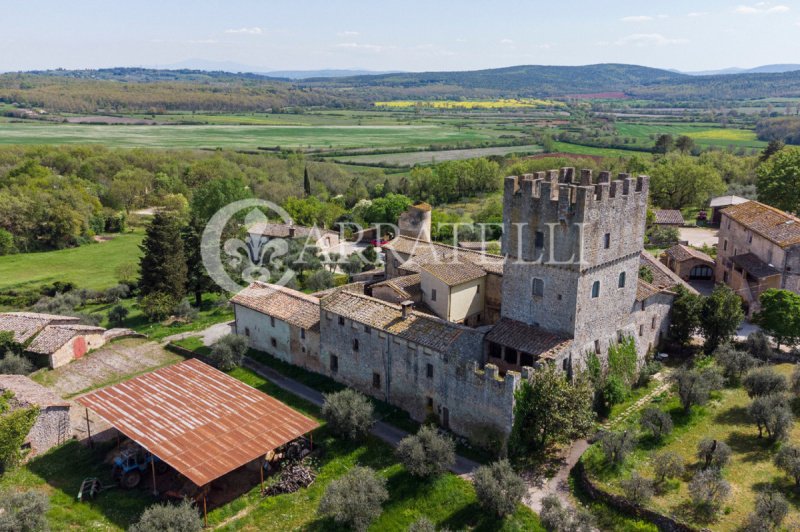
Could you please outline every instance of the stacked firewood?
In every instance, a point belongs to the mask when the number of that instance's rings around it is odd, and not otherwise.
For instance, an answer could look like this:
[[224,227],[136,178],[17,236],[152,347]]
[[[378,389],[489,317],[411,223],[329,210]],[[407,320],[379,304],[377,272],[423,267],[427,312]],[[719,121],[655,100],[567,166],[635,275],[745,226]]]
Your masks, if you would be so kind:
[[280,473],[278,479],[269,485],[265,490],[265,495],[269,496],[295,492],[312,484],[315,479],[316,474],[312,468],[302,463],[294,462],[285,466]]

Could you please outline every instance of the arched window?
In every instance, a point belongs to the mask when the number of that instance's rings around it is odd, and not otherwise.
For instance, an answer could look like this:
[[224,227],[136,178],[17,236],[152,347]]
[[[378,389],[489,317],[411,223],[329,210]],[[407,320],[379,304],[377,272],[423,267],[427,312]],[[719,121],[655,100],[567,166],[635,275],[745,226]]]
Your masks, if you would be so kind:
[[626,283],[626,273],[622,271],[619,275],[618,282],[618,287],[620,288],[624,288]]
[[595,281],[592,286],[592,293],[591,297],[594,298],[598,298],[600,294],[600,281]]

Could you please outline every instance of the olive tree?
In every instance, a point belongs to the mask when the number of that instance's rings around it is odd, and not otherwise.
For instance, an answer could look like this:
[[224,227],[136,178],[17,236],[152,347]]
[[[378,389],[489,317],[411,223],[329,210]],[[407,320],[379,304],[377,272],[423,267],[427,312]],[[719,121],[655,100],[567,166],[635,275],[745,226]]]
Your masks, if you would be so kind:
[[766,362],[772,355],[772,349],[770,345],[769,338],[761,331],[756,331],[748,335],[747,340],[747,350],[753,357]]
[[479,504],[499,517],[512,514],[516,509],[526,492],[526,487],[522,478],[516,474],[507,460],[501,460],[486,466],[479,467],[474,474],[474,484]]
[[784,444],[775,456],[774,461],[776,466],[788,474],[795,482],[797,488],[800,489],[800,447],[789,444]]
[[723,479],[719,471],[712,469],[705,469],[697,472],[688,486],[692,502],[696,509],[701,512],[708,514],[715,513],[730,494],[731,488],[729,483]]
[[763,435],[765,430],[769,440],[774,441],[785,438],[791,429],[794,419],[790,408],[789,408],[786,396],[782,394],[772,394],[770,395],[760,396],[756,397],[748,407],[747,411],[749,415],[758,428],[760,439]]
[[743,375],[758,364],[758,361],[747,352],[736,349],[733,345],[727,343],[720,345],[714,353],[714,357],[717,363],[722,369],[723,376],[729,385],[735,385],[739,383]]
[[747,373],[742,381],[743,386],[747,392],[750,398],[784,393],[788,390],[788,384],[784,376],[778,373],[771,367],[766,366],[753,369]]
[[786,498],[781,494],[773,490],[768,490],[758,494],[756,501],[755,510],[749,517],[745,526],[745,530],[749,531],[766,530],[771,530],[779,528],[789,511],[789,504]]
[[562,505],[561,501],[557,495],[551,493],[542,499],[542,508],[539,515],[542,526],[549,532],[593,532],[596,528],[596,524],[593,516],[585,508],[581,507],[574,509]]
[[708,438],[704,438],[698,443],[697,450],[697,458],[703,462],[702,467],[705,469],[714,469],[719,470],[725,467],[730,460],[732,453],[731,449],[726,443],[716,439]]
[[130,532],[160,532],[164,531],[177,532],[197,532],[203,529],[203,521],[198,512],[191,501],[186,499],[179,504],[157,504],[149,506],[143,513],[138,521],[129,528]]
[[324,394],[324,401],[321,412],[334,433],[351,440],[357,440],[365,437],[374,423],[374,408],[372,404],[363,394],[349,388],[330,394]]
[[427,425],[420,428],[416,435],[409,435],[401,440],[396,449],[396,454],[405,467],[412,475],[425,478],[440,475],[455,463],[455,444],[452,438],[439,432],[435,427]]
[[411,524],[408,528],[407,532],[436,532],[436,527],[429,519],[425,517],[421,517]]
[[219,339],[212,347],[209,357],[218,367],[224,371],[229,371],[241,365],[248,348],[248,343],[246,338],[242,336],[234,334],[228,334]]
[[657,482],[663,482],[667,479],[679,477],[683,475],[685,470],[685,465],[683,457],[677,453],[669,451],[665,451],[654,456],[652,465]]
[[635,504],[640,505],[644,504],[651,499],[654,493],[654,483],[651,479],[641,476],[638,472],[634,472],[629,478],[621,481],[620,485],[626,498]]
[[340,526],[346,526],[358,532],[365,531],[373,521],[379,517],[382,512],[382,504],[390,497],[386,488],[386,479],[368,467],[356,466],[343,476],[330,482],[325,491],[319,503],[318,512],[321,516],[330,518]]
[[20,531],[22,532],[48,530],[46,514],[49,508],[49,500],[46,494],[35,490],[19,492],[13,490],[0,493],[0,530],[13,532]]
[[791,377],[791,390],[794,395],[800,397],[800,364],[796,365]]
[[641,413],[640,420],[640,424],[643,429],[650,432],[656,440],[660,440],[671,432],[673,428],[673,424],[671,416],[667,413],[656,407],[648,407]]
[[703,405],[708,401],[711,391],[716,390],[722,387],[722,377],[714,368],[694,369],[681,368],[672,373],[671,377],[684,410],[688,412],[693,405]]
[[636,444],[636,436],[632,430],[624,430],[619,432],[611,431],[604,431],[600,436],[601,447],[608,463],[617,465],[623,463],[628,454],[632,451]]

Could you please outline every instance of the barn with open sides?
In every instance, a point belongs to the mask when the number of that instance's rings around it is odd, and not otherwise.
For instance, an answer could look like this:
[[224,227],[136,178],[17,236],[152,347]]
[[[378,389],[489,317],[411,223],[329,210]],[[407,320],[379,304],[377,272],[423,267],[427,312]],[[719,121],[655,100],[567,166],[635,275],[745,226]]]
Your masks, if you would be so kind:
[[229,473],[256,460],[263,459],[267,453],[310,432],[319,426],[317,422],[298,412],[279,401],[196,359],[190,359],[90,393],[77,399],[80,404],[93,411],[123,434],[160,459],[201,488]]

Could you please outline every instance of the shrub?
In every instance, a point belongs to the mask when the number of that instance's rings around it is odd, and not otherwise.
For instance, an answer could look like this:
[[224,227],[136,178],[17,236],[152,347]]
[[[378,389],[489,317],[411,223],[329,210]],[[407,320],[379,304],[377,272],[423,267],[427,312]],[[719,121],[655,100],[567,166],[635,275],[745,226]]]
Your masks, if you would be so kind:
[[32,363],[25,357],[8,351],[5,356],[0,361],[0,374],[17,375],[27,375],[33,371],[34,367]]
[[775,456],[774,461],[776,466],[794,479],[797,488],[800,488],[800,447],[788,444],[784,444]]
[[726,443],[716,439],[705,438],[698,443],[697,452],[698,459],[702,461],[704,470],[710,468],[720,470],[725,467],[730,460],[732,453],[731,449]]
[[640,476],[638,472],[634,472],[630,478],[621,481],[620,485],[627,499],[635,504],[640,505],[644,504],[652,498],[654,491],[654,485],[653,480]]
[[402,439],[396,449],[396,454],[405,467],[412,475],[425,478],[440,475],[451,467],[455,461],[455,444],[451,437],[441,434],[435,427],[427,425],[420,428],[416,435],[410,435]]
[[576,510],[562,506],[561,502],[557,495],[550,494],[542,499],[542,509],[539,515],[542,526],[549,532],[591,532],[596,529],[594,518],[588,511],[581,507]]
[[340,526],[347,526],[356,531],[365,531],[369,526],[382,512],[382,504],[390,497],[386,488],[386,480],[368,467],[356,466],[343,476],[329,483],[320,501],[318,512],[322,516],[330,518]]
[[781,375],[775,372],[773,368],[769,367],[762,367],[751,370],[742,381],[743,386],[751,398],[759,396],[771,395],[786,392],[788,388],[786,379]]
[[107,289],[103,294],[103,298],[106,303],[117,303],[119,300],[124,299],[130,296],[130,289],[128,285],[124,284],[119,284],[115,286]]
[[688,412],[693,405],[703,405],[708,401],[711,391],[721,388],[722,384],[722,377],[713,368],[693,369],[680,368],[673,373],[671,377],[684,410]]
[[425,517],[421,517],[416,521],[411,524],[408,529],[408,532],[436,532],[435,526],[430,520]]
[[761,331],[756,331],[747,336],[747,350],[752,356],[760,360],[765,361],[769,360],[772,355],[772,349],[770,345],[768,337]]
[[[30,431],[38,417],[39,411],[38,407],[33,407],[29,408],[19,408],[0,416],[0,473],[17,465],[23,456],[21,447],[26,437]],[[8,398],[5,394],[0,401],[0,404],[6,402]]]
[[756,397],[748,407],[747,411],[753,421],[757,425],[760,439],[763,435],[765,429],[769,439],[773,441],[786,437],[791,428],[793,421],[793,416],[787,402],[786,397],[782,394],[769,395]]
[[723,375],[729,385],[734,385],[738,384],[742,376],[748,371],[757,365],[758,361],[746,352],[735,349],[731,344],[723,344],[715,351],[714,356],[717,363],[722,369]]
[[198,310],[192,307],[188,299],[184,299],[176,305],[172,312],[174,316],[186,322],[191,322],[195,320],[199,314]]
[[343,437],[353,440],[363,438],[369,431],[374,422],[373,405],[365,396],[352,389],[346,389],[341,391],[324,395],[324,402],[321,413],[335,433]]
[[3,355],[7,353],[22,354],[24,350],[24,346],[14,340],[15,337],[13,331],[0,331],[0,355]]
[[14,240],[13,235],[5,229],[0,228],[0,256],[8,255],[14,253],[15,249]]
[[152,322],[157,322],[166,319],[171,313],[175,306],[175,298],[170,294],[159,292],[153,292],[139,299],[139,305],[144,315]]
[[635,447],[636,439],[634,432],[630,430],[624,430],[619,432],[609,431],[604,431],[600,436],[600,443],[607,462],[611,464],[622,464],[631,450]]
[[673,428],[673,424],[671,416],[667,413],[655,407],[648,407],[641,413],[640,420],[640,424],[643,429],[652,433],[653,437],[658,440],[669,434]]
[[675,452],[667,451],[658,454],[654,456],[652,465],[657,481],[662,482],[669,478],[674,478],[682,476],[685,470],[685,465],[682,456]]
[[305,283],[305,287],[313,291],[319,291],[334,287],[334,274],[326,270],[318,270],[308,276]]
[[130,311],[125,307],[121,305],[117,305],[109,310],[108,316],[108,320],[110,324],[117,326],[121,325],[127,317]]
[[515,511],[526,492],[526,487],[523,479],[516,474],[507,460],[501,460],[487,466],[482,466],[477,469],[474,475],[474,484],[479,504],[484,508],[491,511],[500,517],[511,514]]
[[791,377],[791,390],[796,396],[800,397],[800,364],[796,366]]
[[247,338],[234,334],[228,334],[219,339],[212,347],[209,357],[218,367],[224,371],[229,371],[241,365],[242,361],[248,350]]
[[129,528],[130,532],[196,532],[203,529],[203,521],[198,512],[191,501],[186,499],[178,504],[155,504],[148,507],[142,514],[138,522]]
[[0,530],[12,532],[30,532],[48,530],[46,514],[49,508],[49,499],[45,494],[34,490],[30,490],[22,492],[12,491],[0,493]]
[[688,486],[692,502],[696,509],[702,513],[711,514],[715,513],[729,495],[731,489],[729,483],[723,479],[719,471],[712,469],[698,471]]
[[602,390],[603,402],[609,407],[623,402],[627,397],[629,393],[628,387],[623,383],[621,379],[616,376],[611,375],[606,380]]

